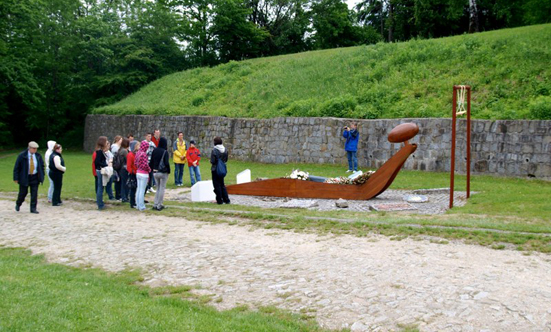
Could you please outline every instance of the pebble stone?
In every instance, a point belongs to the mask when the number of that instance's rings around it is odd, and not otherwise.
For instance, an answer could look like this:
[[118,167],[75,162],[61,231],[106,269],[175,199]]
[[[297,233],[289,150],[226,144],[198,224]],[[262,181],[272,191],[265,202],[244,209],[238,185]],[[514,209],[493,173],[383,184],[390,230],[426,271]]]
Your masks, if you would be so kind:
[[400,326],[415,325],[422,331],[551,331],[551,257],[537,252],[527,256],[512,250],[498,250],[452,241],[444,245],[424,240],[405,239],[397,242],[383,236],[373,234],[363,237],[324,235],[297,233],[291,230],[258,229],[223,223],[209,223],[185,219],[185,210],[180,217],[157,216],[136,211],[97,211],[91,203],[66,201],[63,207],[50,207],[41,200],[39,204],[40,215],[14,211],[14,201],[0,200],[0,246],[29,248],[36,254],[44,254],[49,261],[74,266],[94,266],[110,271],[118,271],[128,268],[140,268],[144,275],[144,284],[149,286],[178,285],[198,285],[197,294],[211,294],[220,299],[210,304],[219,309],[228,309],[245,303],[252,307],[272,305],[295,312],[311,312],[322,327],[333,329],[346,327],[353,331],[398,331]]

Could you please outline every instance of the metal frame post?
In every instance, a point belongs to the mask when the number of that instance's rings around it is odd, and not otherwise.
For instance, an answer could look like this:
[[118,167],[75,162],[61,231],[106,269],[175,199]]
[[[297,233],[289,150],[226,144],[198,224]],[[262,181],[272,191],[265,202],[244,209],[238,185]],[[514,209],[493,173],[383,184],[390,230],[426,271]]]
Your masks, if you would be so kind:
[[467,153],[466,160],[467,163],[466,168],[466,194],[467,200],[470,196],[470,175],[471,153],[471,87],[469,86],[454,85],[453,88],[452,126],[451,149],[451,158],[450,181],[450,192],[449,209],[453,208],[454,192],[455,155],[456,153],[456,132],[457,116],[463,114],[464,112],[458,114],[457,109],[457,91],[465,88],[467,95],[467,107],[466,114],[467,112],[466,135],[466,155]]

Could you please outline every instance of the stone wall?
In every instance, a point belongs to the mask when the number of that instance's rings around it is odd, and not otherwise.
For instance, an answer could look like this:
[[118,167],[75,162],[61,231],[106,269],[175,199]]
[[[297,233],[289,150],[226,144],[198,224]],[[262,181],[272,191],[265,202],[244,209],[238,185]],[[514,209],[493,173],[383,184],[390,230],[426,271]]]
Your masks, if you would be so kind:
[[[192,116],[155,116],[133,115],[128,116],[88,115],[86,119],[84,151],[92,152],[97,136],[104,135],[112,139],[117,134],[125,135],[132,132],[140,140],[146,132],[158,128],[171,142],[175,139],[178,131],[183,131],[186,142],[192,139],[197,141],[198,148],[205,152],[211,150],[213,136],[220,136],[231,153],[231,158],[267,163],[346,163],[342,129],[350,120],[333,118],[292,118],[252,119]],[[472,153],[471,168],[474,173],[543,178],[551,178],[551,121],[504,121],[472,120]],[[358,155],[360,168],[378,168],[398,150],[401,145],[388,142],[387,135],[399,123],[412,122],[419,124],[420,132],[411,142],[418,144],[418,150],[406,161],[405,170],[450,171],[451,119],[422,119],[357,120],[360,137]],[[458,120],[456,170],[463,173],[466,169],[466,120]]]

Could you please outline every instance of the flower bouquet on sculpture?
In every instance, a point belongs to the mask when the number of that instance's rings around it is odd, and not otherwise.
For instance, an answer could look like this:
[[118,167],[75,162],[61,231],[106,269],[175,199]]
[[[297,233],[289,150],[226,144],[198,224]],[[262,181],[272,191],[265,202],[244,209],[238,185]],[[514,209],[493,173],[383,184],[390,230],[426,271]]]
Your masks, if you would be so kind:
[[294,171],[288,176],[288,178],[302,180],[308,180],[309,176],[309,173],[307,172],[301,171],[297,169],[296,170],[292,170]]
[[352,178],[343,176],[335,178],[329,178],[325,180],[325,183],[340,184],[350,184],[359,185],[365,183],[370,177],[373,173],[376,173],[373,171],[368,171],[354,178]]

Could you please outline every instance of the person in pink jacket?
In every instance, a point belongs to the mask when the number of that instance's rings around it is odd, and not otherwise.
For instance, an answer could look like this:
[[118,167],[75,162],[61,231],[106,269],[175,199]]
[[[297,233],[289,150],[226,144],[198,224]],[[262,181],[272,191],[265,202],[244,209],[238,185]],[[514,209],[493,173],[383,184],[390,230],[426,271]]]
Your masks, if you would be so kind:
[[137,181],[136,200],[137,209],[141,211],[146,210],[145,203],[145,192],[149,178],[149,174],[151,171],[148,160],[147,151],[149,148],[149,143],[145,140],[140,143],[140,148],[136,154],[135,158],[136,174]]

